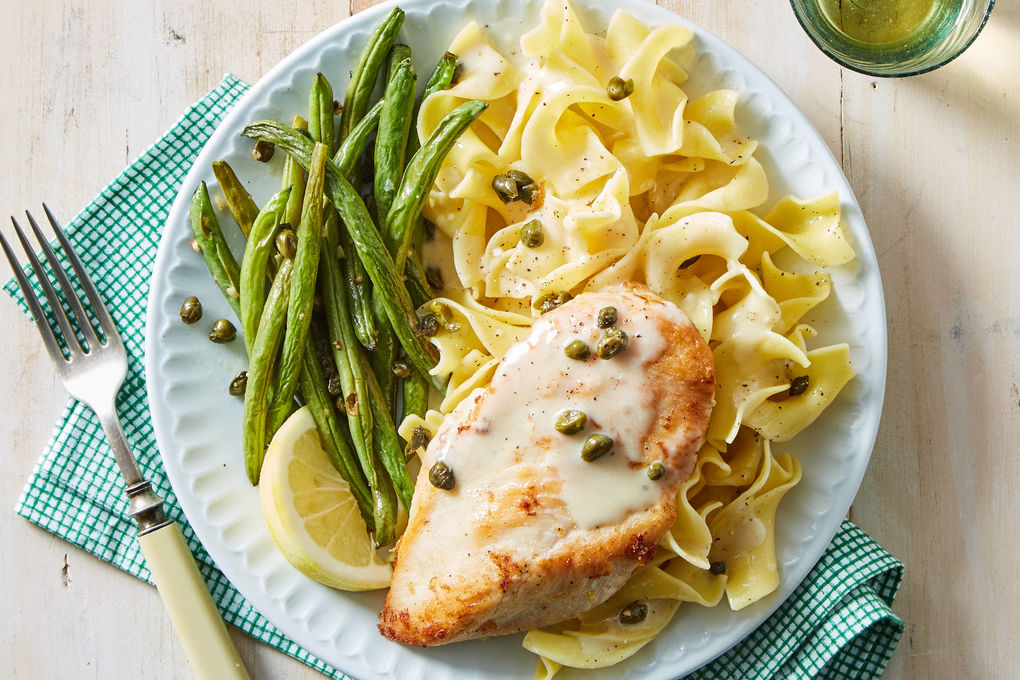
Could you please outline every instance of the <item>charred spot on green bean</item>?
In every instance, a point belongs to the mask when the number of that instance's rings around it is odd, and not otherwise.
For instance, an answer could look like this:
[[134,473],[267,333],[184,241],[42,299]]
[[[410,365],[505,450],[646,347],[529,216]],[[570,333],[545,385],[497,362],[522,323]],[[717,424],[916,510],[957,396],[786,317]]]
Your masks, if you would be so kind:
[[180,310],[180,319],[186,324],[193,324],[200,320],[202,316],[202,304],[196,296],[189,296],[184,301]]

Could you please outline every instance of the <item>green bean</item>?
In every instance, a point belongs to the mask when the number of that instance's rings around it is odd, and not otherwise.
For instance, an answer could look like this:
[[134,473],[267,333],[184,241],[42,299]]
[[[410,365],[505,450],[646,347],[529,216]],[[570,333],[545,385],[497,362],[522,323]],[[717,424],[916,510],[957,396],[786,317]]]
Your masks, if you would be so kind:
[[374,154],[375,165],[374,192],[380,224],[384,222],[398,188],[404,169],[405,154],[414,104],[415,83],[416,77],[411,58],[406,58],[397,64],[387,84]]
[[398,513],[397,501],[393,486],[380,461],[376,457],[373,461],[375,473],[379,488],[375,497],[376,529],[374,533],[374,539],[377,547],[381,547],[393,541],[395,537],[396,520]]
[[402,385],[404,406],[403,413],[404,419],[409,415],[415,415],[423,419],[427,410],[429,385],[419,374],[415,373],[409,378],[404,380]]
[[275,245],[276,233],[292,189],[288,186],[273,196],[256,218],[249,231],[249,239],[245,249],[240,271],[241,325],[248,355],[252,357],[252,350],[266,297],[266,284],[267,266]]
[[366,149],[371,136],[378,126],[380,120],[384,102],[380,99],[366,114],[339,146],[333,158],[333,162],[337,167],[339,172],[349,181],[353,175],[356,164]]
[[328,160],[325,146],[316,143],[313,149],[302,210],[302,218],[297,231],[298,245],[294,260],[293,287],[288,308],[286,333],[281,351],[279,391],[275,392],[268,420],[268,431],[271,437],[289,415],[301,367],[301,357],[310,325],[319,259],[323,221],[323,191],[325,176],[325,164]]
[[[383,290],[387,316],[414,369],[427,377],[438,390],[445,392],[446,380],[428,374],[436,360],[435,349],[425,340],[416,334],[417,319],[407,289],[394,264],[360,197],[351,185],[340,174],[333,162],[327,162],[326,191],[348,229],[374,286]],[[299,133],[274,121],[262,121],[246,127],[242,134],[247,137],[272,141],[280,148],[291,154],[305,167],[309,162],[311,155],[311,142]]]
[[334,116],[333,111],[334,103],[332,86],[320,71],[316,76],[310,89],[308,105],[309,109],[308,130],[312,140],[323,144],[326,148],[326,153],[332,155],[334,132]]
[[356,337],[353,329],[347,296],[344,290],[344,283],[339,271],[340,263],[336,257],[338,238],[338,227],[336,213],[332,212],[326,220],[325,245],[320,256],[320,272],[319,282],[330,340],[329,344],[336,367],[352,442],[362,465],[372,458],[372,428],[373,414],[369,404],[369,397]]
[[[292,186],[292,191],[281,223],[288,225],[295,230],[300,221],[306,181],[305,173],[300,164],[296,163],[289,154],[284,164],[282,186]],[[295,116],[292,126],[295,130],[307,130],[307,122],[299,116]]]
[[293,265],[292,261],[286,260],[276,275],[255,336],[248,371],[248,384],[245,391],[242,427],[245,467],[250,483],[257,486],[267,443],[266,422],[267,414],[266,403],[269,387],[283,334],[291,288]]
[[221,160],[212,163],[212,169],[223,193],[228,207],[236,223],[244,235],[248,237],[253,223],[259,213],[259,209],[249,193],[244,187],[227,161]]
[[403,451],[392,416],[384,407],[385,400],[380,386],[370,373],[366,380],[369,390],[370,404],[374,413],[373,430],[376,452],[390,478],[405,509],[409,509],[414,489],[414,483],[409,476]]
[[395,253],[395,263],[397,271],[403,271],[407,251],[413,240],[413,231],[410,227],[419,215],[444,159],[459,137],[486,108],[487,104],[478,100],[471,100],[460,105],[444,117],[429,139],[409,162],[383,229],[390,251]]
[[359,341],[367,350],[373,351],[377,348],[379,332],[371,307],[371,293],[369,288],[371,281],[350,233],[347,229],[342,229],[340,236],[341,247],[345,256],[342,269],[356,334]]
[[301,396],[307,404],[315,421],[320,440],[336,469],[348,483],[357,502],[361,513],[371,531],[375,528],[373,505],[369,489],[345,437],[335,413],[333,405],[326,388],[326,382],[317,359],[310,338],[304,354],[300,382]]
[[371,352],[370,359],[372,370],[380,386],[388,412],[393,414],[395,406],[395,397],[396,381],[392,371],[392,367],[398,356],[398,346],[394,330],[390,327],[382,294],[378,290],[373,293],[371,301],[371,312],[379,329],[376,349]]
[[380,72],[404,20],[404,12],[399,8],[393,8],[375,28],[361,54],[352,75],[344,100],[337,140],[337,146],[344,141],[369,108],[369,103]]
[[240,269],[226,242],[212,206],[205,182],[201,182],[193,197],[190,209],[190,221],[194,237],[199,245],[204,260],[214,280],[235,312],[240,318],[239,287]]
[[[416,308],[426,303],[435,296],[428,282],[419,254],[413,250],[408,257],[405,267],[406,278],[405,283],[414,304]],[[419,234],[421,230],[417,230]]]

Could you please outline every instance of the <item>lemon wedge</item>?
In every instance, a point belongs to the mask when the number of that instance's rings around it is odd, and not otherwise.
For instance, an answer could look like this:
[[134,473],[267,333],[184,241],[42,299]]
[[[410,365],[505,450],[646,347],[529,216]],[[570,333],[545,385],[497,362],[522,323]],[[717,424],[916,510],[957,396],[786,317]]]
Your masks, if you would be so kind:
[[321,446],[309,407],[303,407],[290,416],[271,441],[262,468],[259,486],[262,510],[270,532],[277,546],[289,562],[306,576],[331,587],[351,591],[363,591],[388,587],[393,569],[378,556],[348,484],[335,469]]

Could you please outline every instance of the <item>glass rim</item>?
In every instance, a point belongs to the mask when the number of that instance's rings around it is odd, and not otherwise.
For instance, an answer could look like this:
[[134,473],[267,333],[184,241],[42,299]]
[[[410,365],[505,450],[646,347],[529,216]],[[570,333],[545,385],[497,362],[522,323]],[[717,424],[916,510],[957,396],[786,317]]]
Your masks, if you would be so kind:
[[794,15],[804,31],[814,44],[828,57],[844,68],[869,76],[887,78],[898,78],[924,74],[939,68],[954,60],[970,47],[980,34],[987,22],[996,0],[987,0],[983,10],[980,23],[968,38],[953,52],[931,64],[927,64],[920,68],[912,69],[899,72],[891,71],[869,70],[864,66],[853,63],[844,55],[838,51],[833,49],[817,35],[812,24],[802,15],[801,8],[807,0],[789,0]]

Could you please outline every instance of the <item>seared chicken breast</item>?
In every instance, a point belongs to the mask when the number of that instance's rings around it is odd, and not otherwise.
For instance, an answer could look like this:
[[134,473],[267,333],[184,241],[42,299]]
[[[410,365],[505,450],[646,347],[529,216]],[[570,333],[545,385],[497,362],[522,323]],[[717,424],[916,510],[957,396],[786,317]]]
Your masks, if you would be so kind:
[[[642,286],[633,284],[604,292],[583,294],[537,319],[528,337],[511,348],[496,370],[490,385],[471,394],[448,416],[426,449],[407,528],[398,544],[392,583],[380,616],[380,633],[395,641],[426,646],[527,630],[566,620],[605,601],[650,559],[656,546],[675,520],[677,487],[691,475],[714,402],[715,372],[712,352],[686,315]],[[430,470],[452,473],[452,489],[439,488],[430,481]]]

